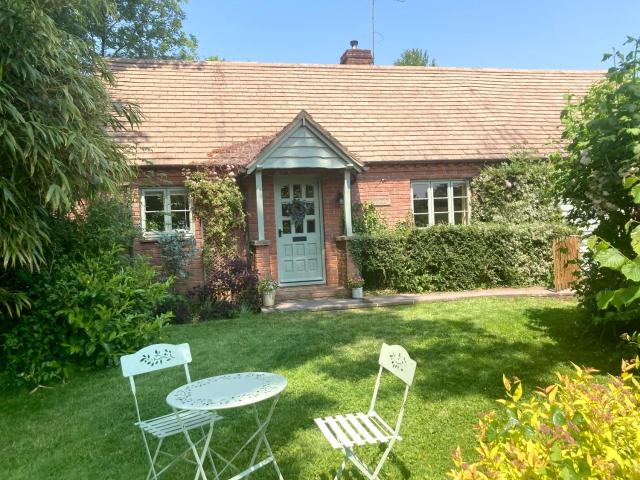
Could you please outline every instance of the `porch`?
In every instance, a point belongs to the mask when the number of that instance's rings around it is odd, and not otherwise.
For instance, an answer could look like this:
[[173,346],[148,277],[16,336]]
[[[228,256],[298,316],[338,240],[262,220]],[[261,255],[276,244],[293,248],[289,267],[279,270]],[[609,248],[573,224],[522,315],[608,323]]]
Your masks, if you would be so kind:
[[247,168],[242,184],[247,203],[249,242],[251,246],[254,266],[260,277],[277,281],[280,286],[278,300],[297,298],[316,298],[346,295],[346,280],[356,272],[349,255],[348,243],[352,235],[351,202],[351,188],[356,176],[363,168],[305,112],[301,112],[287,127],[270,142]]

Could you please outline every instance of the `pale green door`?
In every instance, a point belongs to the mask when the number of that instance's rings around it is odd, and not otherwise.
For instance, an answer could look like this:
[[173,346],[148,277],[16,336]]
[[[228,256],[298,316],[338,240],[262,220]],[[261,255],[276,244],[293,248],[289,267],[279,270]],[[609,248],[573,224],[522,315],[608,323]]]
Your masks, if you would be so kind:
[[320,282],[324,281],[324,270],[322,246],[323,242],[322,227],[322,217],[318,177],[291,177],[283,176],[277,177],[275,183],[277,248],[279,281],[283,284],[308,283]]

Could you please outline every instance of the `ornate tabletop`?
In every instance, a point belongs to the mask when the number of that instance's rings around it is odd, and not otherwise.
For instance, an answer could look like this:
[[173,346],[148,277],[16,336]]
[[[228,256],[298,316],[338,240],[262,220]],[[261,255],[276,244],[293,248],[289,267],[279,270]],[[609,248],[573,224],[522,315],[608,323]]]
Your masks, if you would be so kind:
[[286,378],[277,374],[265,372],[244,372],[218,376],[202,379],[180,387],[174,390],[167,396],[166,400],[169,405],[177,409],[194,410],[216,410],[236,408],[251,405],[271,398],[281,393],[285,388],[287,384]]

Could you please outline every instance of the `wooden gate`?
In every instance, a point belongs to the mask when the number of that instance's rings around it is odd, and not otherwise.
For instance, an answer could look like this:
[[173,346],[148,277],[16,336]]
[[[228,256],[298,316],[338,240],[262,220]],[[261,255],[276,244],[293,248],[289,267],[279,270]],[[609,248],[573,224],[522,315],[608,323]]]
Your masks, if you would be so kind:
[[578,279],[577,273],[580,271],[578,263],[581,237],[576,235],[565,237],[554,240],[552,249],[553,253],[553,285],[555,290],[564,290],[570,288],[571,284]]

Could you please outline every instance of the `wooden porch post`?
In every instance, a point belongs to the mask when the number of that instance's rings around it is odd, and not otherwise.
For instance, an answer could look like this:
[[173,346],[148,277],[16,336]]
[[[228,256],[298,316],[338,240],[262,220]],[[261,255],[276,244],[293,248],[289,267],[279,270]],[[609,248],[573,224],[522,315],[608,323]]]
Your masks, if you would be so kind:
[[350,178],[351,174],[350,169],[346,168],[344,171],[344,181],[343,196],[345,224],[345,232],[347,237],[351,237],[353,235],[352,230],[351,202],[351,195]]
[[264,225],[263,193],[262,184],[262,174],[261,170],[255,170],[256,194],[257,217],[258,229],[258,240],[261,241],[265,240]]

